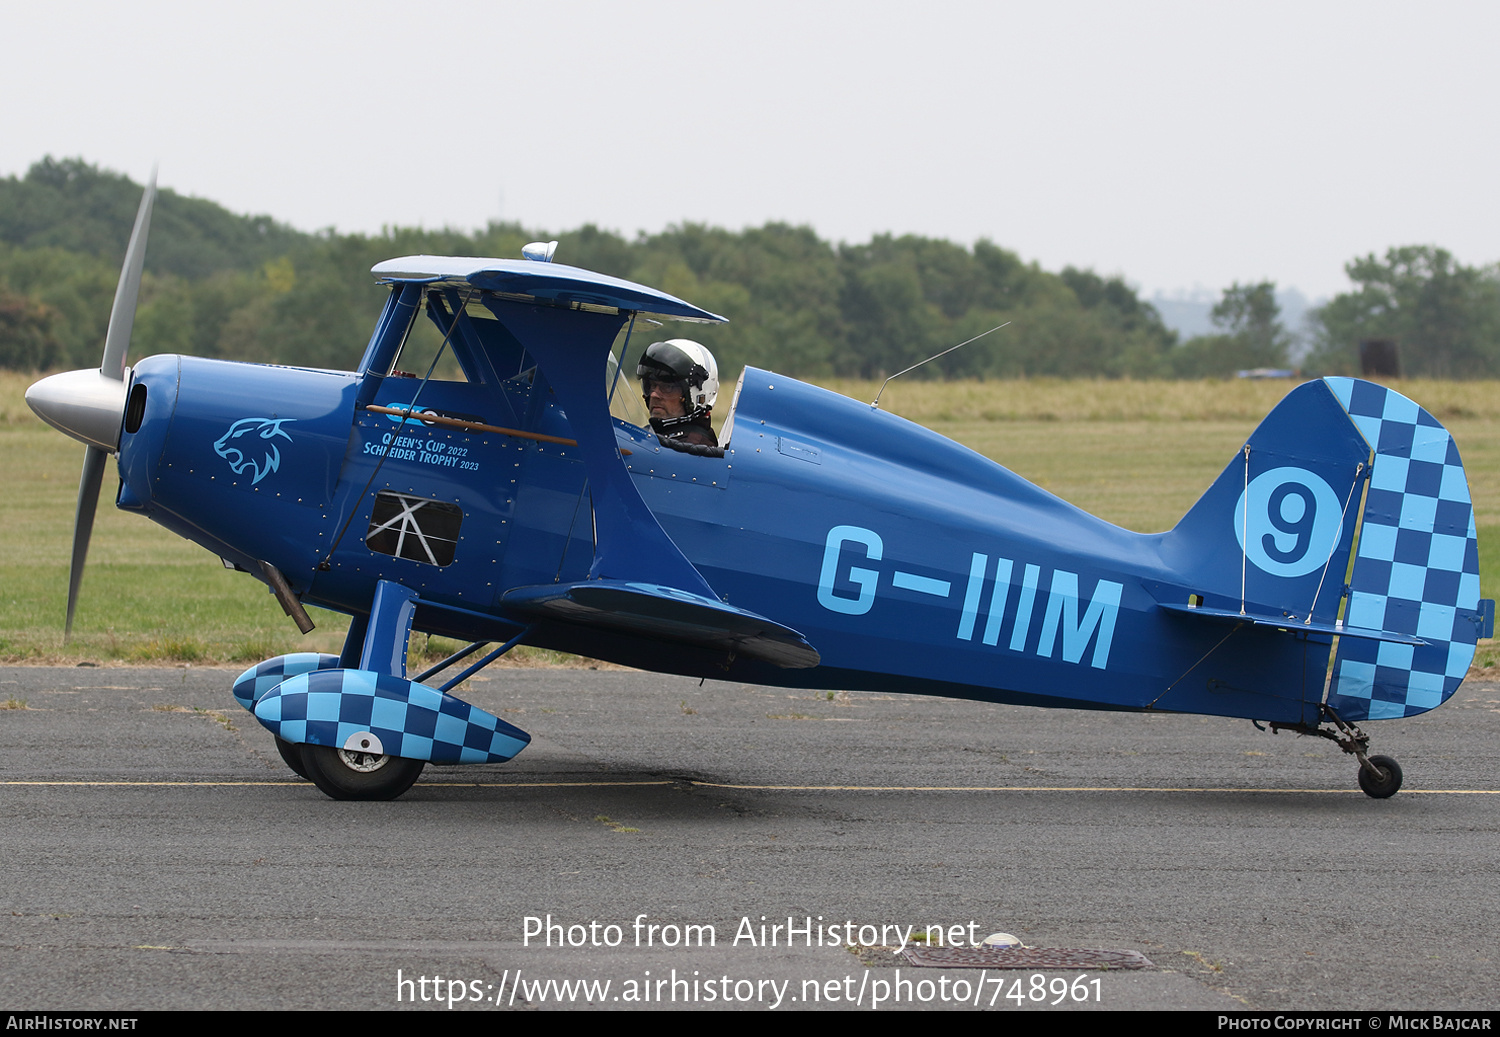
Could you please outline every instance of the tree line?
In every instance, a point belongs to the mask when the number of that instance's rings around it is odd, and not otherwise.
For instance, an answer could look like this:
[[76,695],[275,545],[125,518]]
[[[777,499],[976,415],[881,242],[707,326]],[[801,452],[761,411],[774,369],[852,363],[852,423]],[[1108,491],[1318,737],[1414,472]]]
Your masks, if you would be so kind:
[[[1070,267],[1054,274],[987,240],[968,247],[933,238],[882,235],[856,245],[825,242],[809,228],[776,223],[740,231],[689,224],[631,238],[590,225],[558,234],[501,221],[474,232],[391,228],[378,235],[299,232],[265,217],[236,216],[214,203],[163,190],[157,200],[131,358],[162,352],[345,369],[357,362],[385,297],[368,272],[380,260],[417,253],[517,257],[526,241],[558,237],[558,261],[648,284],[731,318],[726,326],[695,326],[690,333],[714,351],[727,374],[746,363],[800,376],[882,377],[1007,321],[1010,326],[920,370],[925,377],[1222,377],[1242,368],[1287,366],[1291,337],[1281,323],[1272,284],[1233,285],[1213,312],[1220,333],[1181,341],[1124,280]],[[47,158],[19,178],[0,179],[0,366],[27,369],[92,366],[98,362],[115,282],[142,188],[125,177],[79,161]],[[1495,269],[1464,269],[1442,250],[1417,248],[1354,261],[1347,269],[1357,288],[1324,306],[1307,366],[1332,372],[1354,369],[1359,337],[1400,339],[1410,373],[1465,378],[1500,374],[1500,300]]]

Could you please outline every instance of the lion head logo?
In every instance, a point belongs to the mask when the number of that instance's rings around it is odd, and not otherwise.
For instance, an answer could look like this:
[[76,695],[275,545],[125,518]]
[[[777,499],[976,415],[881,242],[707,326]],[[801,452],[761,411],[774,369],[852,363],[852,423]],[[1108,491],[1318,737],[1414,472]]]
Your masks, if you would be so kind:
[[[252,484],[258,484],[264,477],[279,469],[280,455],[277,444],[269,442],[279,436],[291,442],[291,438],[281,427],[283,423],[295,420],[287,418],[249,417],[236,420],[214,444],[214,449],[217,454],[228,461],[231,469],[236,474],[243,474],[248,467],[253,474]],[[258,459],[248,456],[245,448],[250,446],[243,441],[238,447],[230,444],[238,439],[257,432],[260,440],[265,441],[263,458]]]

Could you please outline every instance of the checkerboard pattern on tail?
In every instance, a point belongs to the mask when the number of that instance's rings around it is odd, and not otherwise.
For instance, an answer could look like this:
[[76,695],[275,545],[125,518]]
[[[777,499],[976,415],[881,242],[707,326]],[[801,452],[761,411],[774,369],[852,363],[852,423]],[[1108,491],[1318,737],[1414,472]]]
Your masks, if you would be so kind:
[[1377,384],[1345,378],[1329,378],[1327,383],[1371,446],[1374,456],[1345,618],[1349,626],[1414,634],[1428,643],[1418,646],[1351,638],[1340,639],[1327,705],[1348,721],[1409,717],[1436,707],[1452,695],[1468,671],[1485,618],[1480,609],[1477,535],[1468,485],[1453,438],[1433,416],[1401,394]]

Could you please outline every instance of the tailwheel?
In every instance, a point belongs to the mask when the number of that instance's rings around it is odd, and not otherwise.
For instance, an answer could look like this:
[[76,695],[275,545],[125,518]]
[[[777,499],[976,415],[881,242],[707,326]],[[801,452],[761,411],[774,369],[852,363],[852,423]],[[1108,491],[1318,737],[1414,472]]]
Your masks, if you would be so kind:
[[1362,760],[1358,775],[1359,786],[1370,797],[1380,799],[1391,797],[1400,789],[1403,777],[1401,768],[1395,759],[1387,756],[1377,755]]
[[299,745],[301,761],[307,776],[323,793],[336,800],[394,800],[408,790],[422,772],[425,762],[355,749],[329,747],[310,744]]
[[1379,799],[1390,798],[1401,788],[1403,777],[1401,768],[1395,759],[1382,755],[1368,756],[1370,737],[1357,726],[1344,720],[1326,704],[1321,707],[1323,716],[1332,722],[1333,729],[1300,723],[1271,722],[1270,726],[1273,733],[1283,730],[1291,730],[1301,734],[1321,737],[1335,742],[1343,752],[1356,756],[1359,762],[1358,781],[1361,788],[1368,796]]

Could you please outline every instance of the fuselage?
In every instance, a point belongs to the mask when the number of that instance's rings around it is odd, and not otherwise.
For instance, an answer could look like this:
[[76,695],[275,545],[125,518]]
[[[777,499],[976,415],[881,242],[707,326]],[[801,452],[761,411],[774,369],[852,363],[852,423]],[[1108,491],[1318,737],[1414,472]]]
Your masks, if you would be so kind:
[[[659,670],[806,687],[900,690],[1080,708],[1186,710],[1299,721],[1319,696],[1329,641],[1302,641],[1312,652],[1286,652],[1275,634],[1246,630],[1217,654],[1233,681],[1191,671],[1224,634],[1160,611],[1162,594],[1185,597],[1193,588],[1162,559],[1162,536],[1132,533],[1098,520],[969,450],[919,426],[823,389],[751,368],[737,394],[723,458],[677,452],[627,421],[613,422],[622,462],[660,525],[722,600],[799,630],[821,653],[822,665],[804,671],[562,624],[534,623],[526,641]],[[596,545],[586,470],[543,374],[534,367],[491,382],[431,381],[422,386],[417,413],[402,415],[421,383],[407,376],[319,371],[163,356],[136,365],[131,387],[144,386],[145,403],[121,436],[119,507],[141,512],[253,574],[264,561],[279,568],[305,603],[357,615],[368,610],[377,580],[394,581],[449,610],[418,617],[419,627],[453,637],[495,640],[519,628],[499,603],[506,589],[586,579]],[[520,435],[422,421],[421,412]]]

